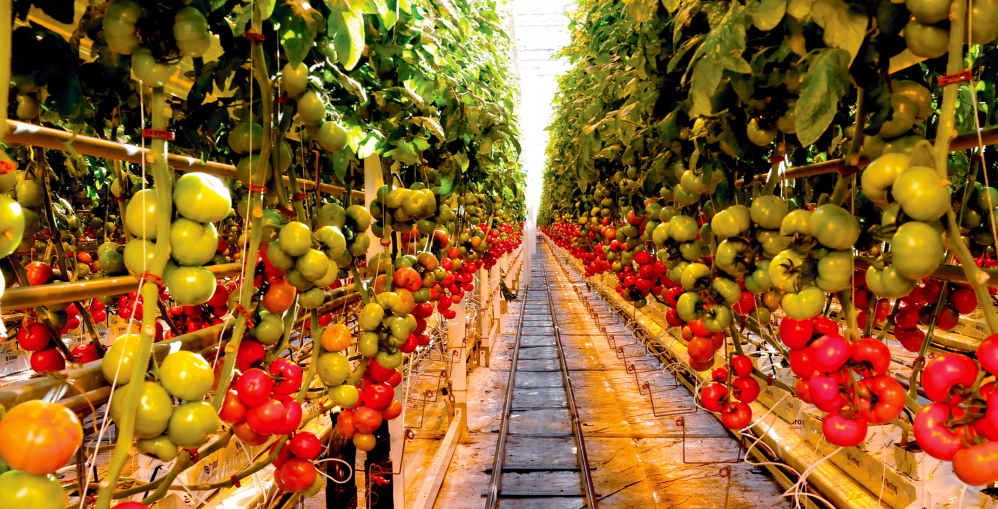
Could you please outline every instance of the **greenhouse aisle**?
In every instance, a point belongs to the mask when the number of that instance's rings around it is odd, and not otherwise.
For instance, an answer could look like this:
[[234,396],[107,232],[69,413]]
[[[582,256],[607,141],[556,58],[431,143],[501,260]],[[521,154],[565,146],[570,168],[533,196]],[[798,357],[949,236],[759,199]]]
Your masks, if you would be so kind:
[[[504,387],[509,376],[520,313],[525,312],[521,341],[523,345],[555,340],[547,310],[553,309],[553,323],[559,327],[599,506],[616,508],[657,507],[690,508],[787,507],[786,499],[779,498],[783,490],[764,469],[741,462],[738,443],[706,411],[696,409],[692,396],[640,346],[609,307],[593,293],[588,292],[580,276],[560,264],[546,243],[539,240],[530,278],[537,284],[519,294],[520,302],[503,317],[502,334],[488,368],[475,369],[469,379],[469,442],[459,446],[434,507],[451,509],[483,507],[502,417]],[[572,445],[567,411],[533,410],[541,406],[564,407],[565,401],[539,387],[559,387],[557,370],[542,369],[558,365],[558,360],[527,352],[533,348],[522,347],[510,422],[513,433],[532,428],[547,428],[563,435],[559,439]],[[560,454],[545,454],[550,448],[517,446],[515,436],[506,447],[508,465],[577,465],[572,447],[562,447]],[[527,498],[500,498],[499,507],[581,507],[579,496],[560,499],[556,497],[539,500]],[[505,479],[503,489],[520,490],[511,478]],[[548,308],[546,292],[552,292],[552,308]],[[565,491],[579,494],[578,483]],[[523,399],[530,396],[529,387],[535,387],[532,400]]]

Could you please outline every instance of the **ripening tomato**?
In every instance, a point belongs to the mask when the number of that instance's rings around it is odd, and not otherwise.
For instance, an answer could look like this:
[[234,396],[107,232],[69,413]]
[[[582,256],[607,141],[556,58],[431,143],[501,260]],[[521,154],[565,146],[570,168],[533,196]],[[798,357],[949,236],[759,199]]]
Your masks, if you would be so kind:
[[82,343],[73,348],[72,353],[75,357],[75,361],[82,364],[94,361],[100,358],[96,348],[92,343]]
[[313,460],[318,457],[322,450],[322,445],[318,437],[314,434],[310,432],[302,432],[297,434],[288,441],[288,448],[291,453],[300,458],[307,460]]
[[251,408],[264,403],[270,399],[273,386],[273,381],[268,374],[261,369],[257,368],[253,368],[242,373],[234,385],[234,389],[237,391],[239,400],[246,405]]
[[230,389],[226,394],[220,409],[219,410],[219,417],[221,421],[230,424],[238,424],[246,419],[248,408],[239,400],[237,391]]
[[234,434],[245,443],[249,445],[263,445],[270,437],[267,435],[259,434],[252,430],[247,422],[243,421],[234,425],[232,429]]
[[35,352],[31,355],[30,361],[31,369],[37,372],[47,372],[60,371],[66,368],[66,362],[61,353],[58,349],[52,348],[50,349],[42,350]]
[[375,409],[366,406],[363,406],[353,411],[353,425],[359,433],[374,433],[381,425],[383,418],[381,414]]
[[752,413],[751,408],[745,403],[739,402],[733,404],[722,412],[722,423],[730,429],[741,430],[750,424]]
[[63,467],[71,460],[82,443],[83,435],[82,425],[76,414],[63,406],[38,400],[32,400],[13,407],[0,421],[0,456],[11,468],[36,475],[50,474]]
[[285,280],[281,279],[271,283],[270,287],[264,295],[262,301],[264,308],[273,313],[279,314],[283,314],[291,305],[297,292],[295,288]]
[[943,353],[933,359],[926,364],[921,377],[926,396],[933,401],[955,405],[964,400],[963,396],[953,395],[951,390],[958,387],[970,388],[976,381],[979,369],[977,364],[969,357],[954,353]]
[[33,286],[46,284],[50,282],[53,276],[53,270],[49,264],[36,261],[30,263],[24,267],[27,273],[28,284]]
[[353,443],[358,450],[367,451],[373,450],[377,441],[373,434],[369,433],[356,433],[353,437]]
[[324,350],[332,352],[338,352],[347,349],[350,345],[352,341],[352,336],[348,327],[342,324],[333,324],[324,329],[321,336],[321,343]]
[[858,419],[850,419],[845,417],[838,413],[831,413],[826,415],[822,422],[822,430],[825,437],[831,444],[843,447],[852,447],[857,446],[865,440],[867,433],[868,426],[865,421]]
[[383,419],[388,420],[392,420],[401,415],[403,408],[401,403],[399,400],[393,399],[386,408],[382,409],[381,412]]
[[336,427],[337,432],[343,439],[350,439],[355,435],[356,431],[353,420],[354,414],[354,410],[344,410],[337,414]]

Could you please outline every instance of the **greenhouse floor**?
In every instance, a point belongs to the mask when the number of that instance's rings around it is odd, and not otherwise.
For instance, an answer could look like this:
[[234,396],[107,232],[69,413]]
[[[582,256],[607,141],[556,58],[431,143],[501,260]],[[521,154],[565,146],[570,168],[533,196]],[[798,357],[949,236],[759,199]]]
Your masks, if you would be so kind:
[[[692,395],[635,340],[617,316],[595,295],[572,269],[560,265],[546,244],[538,242],[532,268],[532,288],[521,290],[518,301],[511,302],[488,365],[474,368],[468,378],[468,438],[457,446],[434,507],[452,509],[484,507],[504,408],[504,397],[520,316],[523,312],[522,346],[554,338],[553,325],[557,324],[576,403],[596,497],[601,508],[727,508],[790,507],[780,487],[764,468],[745,464],[737,441],[707,412],[696,409]],[[559,374],[558,358],[521,346],[511,418],[513,432],[523,434],[523,429],[548,429],[547,440],[560,440],[565,447],[527,445],[512,434],[506,446],[506,465],[534,465],[530,472],[505,474],[500,494],[518,492],[518,497],[499,497],[498,507],[584,507],[585,499],[580,497],[580,469],[576,457],[564,397],[557,391]],[[449,423],[445,403],[410,397],[406,427],[415,428],[416,436],[405,448],[406,507],[412,506]],[[419,395],[437,385],[439,367],[427,366],[409,393]],[[548,492],[548,497],[538,500],[527,495],[539,486]],[[562,471],[543,473],[537,466],[560,465]],[[561,484],[567,497],[552,496]],[[583,300],[595,311],[595,320]],[[546,292],[552,292],[550,307]]]

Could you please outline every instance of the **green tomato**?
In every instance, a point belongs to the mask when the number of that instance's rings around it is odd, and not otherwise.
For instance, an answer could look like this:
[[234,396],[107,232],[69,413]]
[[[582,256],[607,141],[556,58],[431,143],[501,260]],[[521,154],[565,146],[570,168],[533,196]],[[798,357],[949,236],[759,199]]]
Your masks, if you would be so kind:
[[942,237],[933,227],[923,222],[911,221],[900,226],[891,240],[891,255],[892,265],[900,275],[911,280],[917,280],[930,275],[937,269],[943,258],[945,249]]
[[133,370],[133,363],[138,351],[141,340],[140,336],[136,334],[126,334],[117,338],[101,360],[101,369],[106,382],[113,383],[120,387],[130,383]]
[[753,200],[750,211],[751,219],[754,222],[761,228],[770,230],[780,228],[783,219],[789,212],[789,208],[785,200],[777,196],[771,195],[765,195],[757,197]]
[[280,315],[263,311],[260,316],[260,318],[250,331],[253,338],[265,345],[274,345],[283,337],[284,331],[284,322]]
[[211,223],[198,223],[182,217],[174,220],[170,231],[171,255],[178,264],[188,266],[200,266],[208,263],[213,259],[217,250],[219,237],[215,226]]
[[158,234],[157,195],[156,188],[142,190],[134,194],[127,204],[124,217],[124,225],[132,235],[149,240],[155,240]]
[[667,275],[669,279],[675,282],[680,282],[682,278],[682,275],[685,270],[690,264],[690,263],[684,260],[677,263],[672,268],[668,270]]
[[25,232],[26,222],[24,212],[20,204],[5,194],[0,194],[0,257],[6,257],[15,251],[20,244]]
[[285,272],[285,280],[300,292],[304,292],[314,287],[314,283],[302,276],[298,270],[294,269]]
[[241,122],[231,129],[227,137],[227,141],[230,149],[237,154],[247,154],[251,152],[258,152],[262,149],[263,141],[263,128],[259,123]]
[[687,322],[692,322],[702,317],[702,312],[700,308],[701,300],[700,296],[695,292],[685,292],[678,298],[676,307],[677,313],[681,319]]
[[185,306],[193,306],[207,303],[215,292],[216,280],[213,273],[201,267],[177,267],[165,279],[171,295],[178,304]]
[[347,218],[352,220],[355,227],[354,231],[358,232],[358,236],[369,228],[372,221],[372,216],[366,207],[358,204],[354,204],[346,208],[345,212]]
[[339,277],[339,268],[337,264],[334,260],[328,259],[326,260],[327,266],[327,273],[322,277],[314,282],[315,287],[320,288],[325,288],[333,284]]
[[750,253],[748,243],[744,240],[736,237],[726,239],[717,246],[714,259],[715,266],[730,275],[736,278],[740,278],[748,272],[748,265],[745,258]]
[[329,152],[338,152],[347,146],[347,132],[339,123],[332,121],[323,121],[319,126],[315,135],[315,139],[323,149]]
[[354,241],[348,249],[350,255],[359,257],[366,254],[371,244],[371,237],[365,232],[361,232],[355,236]]
[[683,258],[691,262],[700,260],[702,258],[703,250],[699,242],[695,241],[683,243],[678,247]]
[[145,85],[153,87],[162,87],[167,83],[174,74],[175,66],[161,63],[156,60],[149,49],[145,48],[139,48],[132,56],[132,70],[138,80],[141,80]]
[[317,126],[325,119],[327,111],[324,103],[315,91],[307,91],[297,100],[298,115],[302,122],[308,126]]
[[193,7],[184,7],[177,10],[173,28],[174,38],[182,54],[196,58],[203,56],[210,46],[211,40],[208,30],[208,25],[206,20],[199,10]]
[[11,470],[0,475],[0,507],[7,509],[63,509],[68,503],[68,499],[58,479],[53,475],[33,475],[19,470]]
[[683,215],[677,215],[670,220],[668,224],[668,230],[669,236],[678,242],[688,242],[694,240],[698,233],[699,228],[695,220],[691,217]]
[[297,257],[306,254],[311,248],[311,229],[303,223],[296,221],[292,221],[282,227],[278,236],[278,245],[288,256]]
[[167,355],[160,367],[160,383],[173,397],[187,401],[200,401],[210,390],[214,381],[214,375],[211,365],[199,354],[187,351],[178,351]]
[[210,403],[199,401],[185,403],[177,407],[170,418],[168,430],[168,438],[176,445],[183,448],[196,448],[205,444],[212,434],[216,432],[219,426],[219,419],[217,413]]
[[325,247],[327,256],[333,260],[343,254],[347,248],[346,238],[338,227],[332,226],[323,226],[316,230],[313,237]]
[[811,217],[812,213],[808,210],[804,209],[798,209],[790,212],[781,223],[780,232],[785,244],[789,244],[793,240],[796,235],[808,236],[812,236]]
[[711,287],[715,293],[719,296],[718,300],[728,306],[731,306],[735,304],[739,301],[741,294],[741,289],[738,284],[734,280],[722,277],[717,277],[711,281]]
[[341,384],[348,378],[351,373],[351,367],[347,356],[340,353],[330,353],[324,353],[318,358],[316,369],[319,376],[323,383],[328,386],[336,386]]
[[401,351],[389,352],[383,351],[379,351],[375,357],[375,361],[381,366],[386,369],[391,369],[399,367],[404,359],[404,356]]
[[824,307],[826,298],[824,292],[816,286],[809,286],[798,292],[794,292],[786,293],[783,297],[781,303],[782,308],[787,316],[796,320],[807,320],[816,316],[821,313]]
[[700,199],[701,195],[689,192],[684,189],[677,184],[673,191],[673,198],[675,202],[683,206],[691,205],[697,203]]
[[727,329],[732,320],[732,313],[729,307],[719,304],[714,304],[709,306],[703,315],[703,321],[705,328],[713,332],[718,332]]
[[347,384],[343,384],[330,388],[328,391],[328,396],[339,406],[345,408],[351,408],[355,406],[359,399],[359,391],[355,386]]
[[907,154],[891,153],[878,157],[864,169],[860,182],[863,188],[863,194],[873,202],[879,205],[885,205],[887,201],[887,190],[893,186],[899,175],[908,169],[911,159]]
[[711,272],[710,267],[701,263],[690,263],[683,271],[680,281],[684,290],[688,292],[693,291],[700,291],[706,288],[709,284],[709,279]]
[[271,242],[266,249],[267,257],[272,266],[280,270],[286,271],[295,267],[295,260],[281,249],[278,242]]
[[156,255],[157,251],[154,244],[148,240],[136,237],[128,241],[125,247],[122,259],[125,267],[132,275],[137,275],[141,274],[150,268],[161,263]]
[[711,229],[718,238],[727,238],[739,236],[750,228],[751,224],[750,213],[749,209],[743,205],[735,205],[727,208],[716,214],[711,222]]
[[804,256],[792,249],[786,249],[773,258],[769,266],[770,279],[773,286],[786,292],[790,292],[797,291],[802,285],[802,278],[806,275],[807,269]]
[[179,452],[179,447],[171,441],[165,434],[154,438],[141,439],[136,442],[136,449],[141,453],[159,460],[163,462],[169,462],[174,460],[177,456]]
[[771,313],[769,309],[762,305],[758,305],[749,313],[748,318],[749,320],[754,322],[759,328],[763,327],[770,323]]
[[691,170],[685,170],[680,179],[680,185],[682,189],[690,193],[698,195],[702,194],[707,190],[709,183],[703,179],[703,174],[699,174]]
[[298,304],[304,309],[316,309],[322,305],[325,300],[325,294],[321,288],[312,288],[299,295],[298,300]]
[[851,249],[858,239],[860,232],[860,227],[855,217],[843,208],[835,204],[827,203],[820,206],[811,214],[810,224],[814,237],[824,246],[834,250]]
[[326,226],[332,226],[338,228],[344,227],[346,220],[346,211],[341,205],[334,203],[328,203],[320,207],[317,216],[317,224],[320,228]]
[[949,186],[942,180],[934,169],[922,166],[912,166],[899,175],[892,188],[892,195],[899,204],[906,215],[918,221],[933,221],[939,219],[951,209],[951,192]]
[[998,189],[991,187],[981,187],[975,191],[974,202],[978,211],[988,211],[998,207]]
[[766,256],[773,257],[786,248],[787,243],[779,231],[767,230],[762,230],[760,229],[755,232],[756,239],[762,248],[763,252]]
[[358,350],[361,355],[365,357],[373,357],[378,353],[380,337],[376,332],[364,332],[359,335],[358,340]]
[[746,290],[756,295],[760,295],[772,288],[772,283],[769,271],[772,260],[764,259],[757,262],[755,270],[748,274],[745,279],[745,286]]
[[299,62],[296,64],[289,62],[282,68],[281,79],[281,85],[289,97],[298,97],[307,90],[308,80],[308,69],[303,63]]
[[306,279],[313,281],[318,280],[326,276],[329,268],[329,260],[323,252],[315,249],[310,249],[298,258],[295,265],[296,270]]
[[[252,154],[242,157],[236,165],[237,179],[243,186],[265,186],[271,179],[273,175],[273,168],[269,160],[260,162],[260,154]],[[258,149],[255,145],[253,149]]]
[[916,281],[906,278],[898,272],[893,265],[889,265],[882,270],[874,266],[868,267],[866,275],[867,285],[871,292],[879,297],[892,299],[905,297],[916,287]]
[[854,261],[853,250],[843,250],[839,251],[830,251],[818,260],[817,269],[818,273],[814,283],[823,291],[829,293],[834,293],[844,290],[850,286],[853,271]]
[[[173,401],[168,393],[159,383],[147,381],[142,382],[139,404],[136,410],[134,425],[135,436],[139,438],[153,438],[162,434],[167,429],[173,409]],[[109,412],[113,420],[120,426],[124,414],[124,398],[112,398],[109,407]]]
[[182,175],[175,183],[173,193],[174,204],[178,213],[184,217],[200,223],[211,223],[220,221],[228,217],[232,207],[232,202],[229,190],[219,177],[198,172],[192,172]]

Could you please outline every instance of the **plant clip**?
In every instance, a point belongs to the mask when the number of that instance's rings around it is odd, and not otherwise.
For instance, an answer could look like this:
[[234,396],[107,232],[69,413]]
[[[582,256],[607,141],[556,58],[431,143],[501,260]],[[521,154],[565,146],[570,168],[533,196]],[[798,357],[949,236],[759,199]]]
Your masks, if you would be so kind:
[[297,217],[297,213],[289,208],[281,204],[277,204],[275,207],[276,210],[292,218]]
[[309,196],[305,193],[299,193],[292,196],[291,201],[304,201]]
[[142,129],[141,134],[143,138],[150,138],[163,139],[167,141],[173,141],[175,137],[174,133],[170,131],[145,128],[147,129]]
[[254,41],[261,42],[265,41],[265,35],[261,33],[249,32],[245,32],[244,37],[249,40]]
[[769,158],[769,162],[774,164],[776,163],[787,162],[787,157],[786,155],[782,155],[780,156],[772,156]]
[[239,480],[235,474],[231,476],[230,480],[235,488],[241,488],[242,486]]
[[767,386],[772,386],[774,381],[774,377],[772,374],[768,374],[770,375],[767,375],[767,382],[766,380]]
[[922,356],[919,356],[915,358],[912,363],[913,365],[919,363],[920,363],[924,364],[926,360],[926,357]]
[[196,463],[198,462],[200,458],[200,454],[198,450],[196,449],[183,449],[186,451],[190,454],[192,462]]
[[253,184],[249,185],[249,192],[254,193],[258,193],[265,194],[267,191],[267,187],[264,185],[251,185]]
[[284,104],[292,106],[296,106],[297,104],[297,100],[293,98],[285,96],[282,96],[277,98],[277,103],[280,104]]
[[115,197],[115,201],[120,203],[128,201],[126,200],[128,199],[122,196],[117,196],[119,197]]
[[0,174],[5,174],[15,172],[17,168],[15,163],[10,161],[0,161]]
[[156,285],[159,289],[163,289],[165,285],[164,281],[161,277],[151,273],[145,270],[139,277],[140,280],[144,280],[152,283]]
[[938,85],[943,86],[947,85],[961,82],[968,81],[972,78],[972,74],[970,69],[968,69],[963,71],[952,74],[941,76],[937,79]]
[[254,324],[251,313],[244,307],[240,304],[234,308],[233,313],[235,313],[243,316],[248,328],[254,327]]

